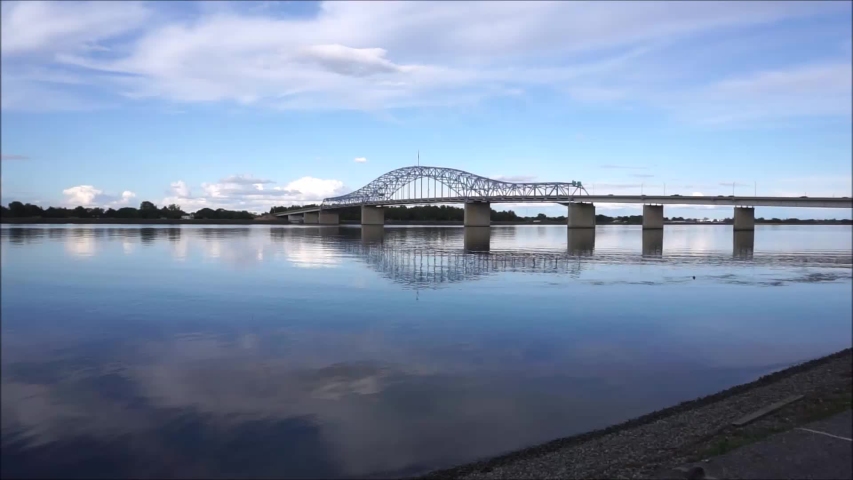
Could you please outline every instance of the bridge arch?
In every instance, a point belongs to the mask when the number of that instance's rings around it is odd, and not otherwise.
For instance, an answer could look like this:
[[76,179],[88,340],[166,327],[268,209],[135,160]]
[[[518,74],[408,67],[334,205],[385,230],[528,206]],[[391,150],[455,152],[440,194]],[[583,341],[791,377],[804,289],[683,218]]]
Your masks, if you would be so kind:
[[426,200],[432,202],[444,200],[455,202],[462,201],[481,201],[547,198],[568,198],[587,193],[580,182],[546,182],[524,183],[508,182],[491,179],[460,170],[451,168],[424,166],[411,166],[397,169],[382,175],[361,188],[345,195],[323,199],[322,206],[371,205],[395,200],[395,195],[399,195],[404,187],[418,181],[431,180],[448,188],[446,194],[443,188],[440,195],[434,187],[431,195],[423,196],[423,188],[420,197],[409,197],[408,200]]

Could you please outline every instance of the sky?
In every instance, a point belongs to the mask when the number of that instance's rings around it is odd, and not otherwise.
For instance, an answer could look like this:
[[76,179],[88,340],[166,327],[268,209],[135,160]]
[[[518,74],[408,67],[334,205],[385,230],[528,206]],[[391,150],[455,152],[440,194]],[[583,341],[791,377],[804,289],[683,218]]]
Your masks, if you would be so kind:
[[[0,200],[52,205],[120,207],[148,200],[158,205],[176,203],[189,212],[205,207],[267,212],[271,206],[309,203],[355,190],[390,170],[416,164],[449,167],[508,181],[581,181],[592,194],[607,194],[851,196],[851,2],[404,2],[3,2],[1,10]],[[851,218],[848,210],[757,208],[756,217]],[[667,207],[666,216],[732,217],[731,208]],[[565,215],[565,206],[513,205],[518,214]],[[613,215],[639,214],[640,206],[598,204],[598,213]]]

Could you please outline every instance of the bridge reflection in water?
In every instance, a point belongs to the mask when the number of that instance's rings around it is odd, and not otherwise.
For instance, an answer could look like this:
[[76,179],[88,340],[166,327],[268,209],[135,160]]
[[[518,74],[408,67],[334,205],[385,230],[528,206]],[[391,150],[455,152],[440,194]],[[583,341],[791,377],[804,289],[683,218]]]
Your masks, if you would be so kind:
[[[574,256],[592,256],[595,251],[595,240],[596,234],[594,229],[569,229],[567,233],[567,254]],[[491,251],[491,239],[493,228],[489,227],[463,227],[463,251],[471,253]],[[663,256],[663,249],[664,229],[642,231],[642,244],[641,253],[642,257],[654,258]],[[754,231],[734,231],[733,236],[733,259],[749,259],[753,257],[755,235]],[[361,226],[361,238],[363,244],[382,244],[385,237],[386,228],[382,226]],[[334,230],[325,230],[329,232],[338,232],[338,228],[330,227]]]
[[463,238],[463,247],[466,252],[486,252],[490,251],[491,233],[491,227],[464,227]]
[[[642,247],[635,253],[607,249],[596,255],[596,229],[568,229],[565,247],[556,249],[554,244],[533,249],[515,247],[517,241],[528,242],[528,236],[535,237],[542,232],[533,229],[477,227],[449,228],[392,228],[366,225],[359,227],[333,226],[272,229],[271,234],[279,240],[289,237],[304,240],[313,237],[314,246],[335,257],[348,257],[365,263],[373,270],[397,283],[414,288],[435,288],[445,284],[479,279],[495,273],[508,272],[541,273],[559,273],[579,278],[582,271],[596,264],[620,264],[637,263],[664,257],[663,230],[642,230]],[[713,262],[752,259],[754,232],[735,232],[733,256],[713,254],[707,259]],[[684,255],[674,251],[672,261],[685,261]]]
[[385,227],[381,225],[363,225],[361,228],[361,236],[362,244],[366,245],[375,244],[382,244],[385,236]]
[[582,256],[590,256],[594,254],[595,236],[595,229],[568,229],[567,242],[568,253],[571,255]]
[[[760,253],[754,254],[755,233],[751,231],[728,232],[716,227],[686,227],[638,232],[639,227],[604,227],[596,229],[563,229],[546,226],[497,227],[389,227],[379,226],[332,226],[268,228],[224,227],[182,228],[166,227],[49,227],[45,228],[11,227],[0,230],[3,239],[13,245],[49,241],[63,241],[67,253],[79,257],[90,257],[109,253],[108,243],[119,243],[122,254],[154,254],[148,247],[165,241],[173,257],[182,260],[196,250],[206,257],[244,268],[281,258],[302,267],[337,267],[347,260],[364,263],[397,283],[423,287],[477,279],[498,272],[559,273],[576,276],[604,267],[664,261],[674,266],[698,264],[720,266],[733,262],[748,262],[755,265],[838,267],[850,268],[851,258],[849,250],[837,251],[804,232],[780,243],[768,236]],[[832,226],[820,230],[826,238],[832,238]],[[664,236],[670,237],[665,246]]]
[[[360,228],[360,242],[342,242],[335,245],[355,258],[362,260],[373,270],[397,283],[414,288],[434,288],[444,284],[475,280],[498,272],[522,272],[561,273],[576,277],[581,273],[581,262],[561,252],[534,252],[512,251],[490,252],[491,229],[487,227],[469,227],[462,230],[463,248],[447,249],[446,244],[434,246],[407,245],[404,228],[397,232],[393,241],[386,241],[387,228]],[[351,235],[351,230],[359,233],[359,229],[341,229],[340,233],[345,237]],[[443,240],[453,240],[453,234]]]
[[748,260],[753,258],[755,231],[734,231],[733,238],[733,258],[738,259],[743,259]]
[[642,230],[642,257],[661,257],[663,253],[663,229],[656,229],[652,230]]

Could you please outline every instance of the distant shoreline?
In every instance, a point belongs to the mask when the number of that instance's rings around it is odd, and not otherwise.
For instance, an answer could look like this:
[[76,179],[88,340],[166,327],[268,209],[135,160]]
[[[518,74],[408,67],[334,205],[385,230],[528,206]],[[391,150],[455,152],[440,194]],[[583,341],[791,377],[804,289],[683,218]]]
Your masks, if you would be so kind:
[[[287,220],[281,220],[201,219],[188,220],[182,219],[129,219],[107,218],[94,219],[78,218],[0,218],[0,224],[38,224],[59,225],[63,224],[84,225],[90,224],[123,225],[276,225],[280,226],[293,225],[304,225],[299,223],[291,223]],[[853,225],[853,220],[839,220],[835,221],[817,220],[786,221],[774,222],[766,221],[756,221],[756,225]],[[462,226],[462,221],[439,221],[387,221],[385,225],[438,226]],[[565,225],[565,221],[542,221],[537,223],[529,222],[505,221],[492,221],[492,226],[529,225]],[[664,221],[664,225],[731,225],[731,222]],[[359,225],[359,221],[351,221],[343,220],[340,225]],[[614,225],[640,225],[623,223],[604,223],[597,226]],[[316,224],[308,224],[314,226],[320,226]]]

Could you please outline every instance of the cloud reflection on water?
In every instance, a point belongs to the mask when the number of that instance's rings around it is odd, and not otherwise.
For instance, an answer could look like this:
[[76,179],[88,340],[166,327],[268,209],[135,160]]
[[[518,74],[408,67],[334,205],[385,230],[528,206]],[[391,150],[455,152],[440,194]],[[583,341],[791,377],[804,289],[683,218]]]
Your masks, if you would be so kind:
[[[839,344],[838,328],[849,329],[849,309],[838,308],[838,292],[850,286],[850,236],[812,248],[773,247],[773,241],[789,245],[789,237],[764,236],[751,261],[734,259],[731,231],[712,231],[696,252],[668,249],[668,237],[678,243],[679,229],[665,230],[659,257],[643,257],[641,231],[617,228],[596,236],[590,254],[573,255],[565,227],[493,228],[489,253],[465,254],[463,229],[387,229],[365,241],[356,227],[148,228],[3,228],[2,427],[4,477],[26,468],[51,476],[74,466],[81,475],[190,476],[348,476],[415,473],[605,425],[748,380],[773,369],[823,353]],[[803,325],[793,309],[807,293],[812,300],[809,325]],[[88,251],[92,262],[62,261]],[[783,290],[762,285],[781,279]],[[56,277],[69,282],[57,289]],[[619,247],[620,234],[630,246]]]

